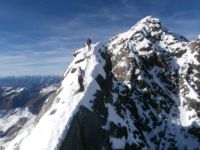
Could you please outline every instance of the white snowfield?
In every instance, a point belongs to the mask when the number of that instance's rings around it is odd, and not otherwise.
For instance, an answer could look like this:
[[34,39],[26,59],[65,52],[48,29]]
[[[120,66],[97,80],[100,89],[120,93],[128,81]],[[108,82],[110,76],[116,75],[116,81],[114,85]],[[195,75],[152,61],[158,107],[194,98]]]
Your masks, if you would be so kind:
[[[100,44],[94,44],[89,52],[87,47],[77,50],[80,52],[69,66],[65,73],[65,77],[60,88],[62,89],[55,99],[53,103],[51,108],[46,112],[35,126],[29,127],[29,131],[23,139],[21,143],[14,143],[20,140],[15,140],[5,149],[12,150],[17,148],[21,150],[53,150],[58,149],[62,141],[66,134],[73,116],[77,111],[79,106],[83,105],[90,109],[90,104],[89,100],[92,99],[93,95],[99,87],[94,79],[99,73],[105,78],[105,74],[103,69],[104,61],[100,56],[99,49],[104,50]],[[78,75],[78,70],[79,66],[80,68],[85,71],[84,83],[85,91],[81,92],[76,92],[79,90]],[[78,69],[73,73],[71,73],[72,68]],[[81,62],[77,63],[76,62],[81,60]],[[19,138],[22,139],[20,135]]]
[[5,94],[3,96],[9,95],[12,94],[18,94],[22,92],[25,88],[16,88],[16,89],[12,87],[6,87],[5,90]]
[[[33,122],[36,117],[34,114],[32,114],[28,108],[17,108],[12,110],[8,111],[10,112],[3,111],[5,110],[0,110],[0,131],[4,133],[8,132],[8,130],[13,128],[15,125],[15,128],[20,128],[24,126],[30,126]],[[7,143],[5,142],[9,139],[5,136],[0,138],[0,150],[1,150],[2,146],[6,148],[10,143],[9,142]],[[12,137],[13,136],[16,134],[20,134],[24,131],[21,130],[20,131],[12,133]],[[13,148],[7,148],[10,149],[15,149]]]
[[49,86],[48,86],[40,90],[40,94],[46,95],[44,94],[50,93],[57,89],[57,86],[53,85]]
[[32,118],[34,116],[28,109],[28,108],[23,109],[17,108],[8,112],[6,112],[5,111],[6,115],[2,115],[1,117],[1,114],[5,114],[3,113],[5,112],[1,110],[0,112],[0,131],[1,131],[5,132],[7,130],[18,122],[20,118]]

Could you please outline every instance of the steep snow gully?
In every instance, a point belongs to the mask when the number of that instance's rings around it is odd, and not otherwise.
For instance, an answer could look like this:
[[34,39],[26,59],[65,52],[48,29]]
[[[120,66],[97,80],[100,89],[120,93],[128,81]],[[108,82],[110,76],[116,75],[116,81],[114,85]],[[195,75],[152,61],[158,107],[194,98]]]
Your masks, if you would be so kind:
[[23,128],[13,140],[3,144],[4,149],[35,150],[52,150],[57,149],[66,150],[72,150],[76,149],[81,150],[124,149],[130,150],[135,149],[153,150],[186,149],[191,150],[200,149],[200,62],[200,39],[190,42],[184,37],[173,33],[163,27],[159,19],[148,16],[140,21],[128,31],[111,38],[107,44],[103,45],[99,43],[91,45],[90,51],[87,46],[76,51],[74,55],[74,59],[64,74],[64,78],[60,87],[54,95],[50,96],[46,101],[41,111],[34,121],[34,123]]

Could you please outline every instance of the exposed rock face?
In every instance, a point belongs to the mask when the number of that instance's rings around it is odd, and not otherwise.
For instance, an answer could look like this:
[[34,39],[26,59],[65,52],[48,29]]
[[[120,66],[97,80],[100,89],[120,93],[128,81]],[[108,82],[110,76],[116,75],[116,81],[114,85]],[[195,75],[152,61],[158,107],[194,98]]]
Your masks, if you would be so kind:
[[94,112],[91,111],[86,108],[81,106],[79,110],[76,115],[75,115],[70,127],[67,135],[61,147],[60,148],[61,150],[70,149],[90,150],[102,150],[103,148],[108,149],[109,149],[110,145],[109,140],[109,135],[106,131],[101,128],[105,123],[105,119],[102,118]]
[[[163,27],[158,18],[146,17],[126,32],[118,35],[109,40],[106,46],[100,44],[92,45],[89,52],[87,47],[79,50],[74,54],[74,59],[64,74],[64,79],[61,86],[53,97],[49,98],[46,102],[40,114],[37,118],[37,122],[31,130],[29,135],[16,145],[21,150],[25,150],[30,147],[30,143],[36,150],[45,149],[59,149],[63,150],[68,149],[88,150],[99,149],[153,149],[161,149],[165,150],[170,149],[186,149],[191,150],[200,149],[200,141],[199,132],[200,124],[199,111],[200,107],[199,78],[199,58],[198,41],[191,43],[185,38],[172,33]],[[79,68],[84,71],[84,75],[81,75],[81,86],[79,79],[80,75]],[[44,134],[40,135],[40,139],[36,138],[41,129]],[[46,122],[48,120],[48,128],[45,128]]]
[[[109,61],[111,71],[107,70],[110,75],[108,80],[104,80],[100,77],[96,78],[101,90],[99,96],[94,99],[93,111],[100,116],[102,116],[105,123],[98,126],[104,126],[109,123],[109,127],[104,130],[106,138],[101,138],[107,141],[100,144],[96,143],[94,145],[103,145],[105,149],[114,149],[118,148],[125,149],[200,149],[198,129],[199,131],[199,88],[199,64],[198,42],[190,43],[184,37],[173,34],[163,27],[158,19],[147,17],[134,26],[127,32],[119,35],[110,40],[107,46],[106,56]],[[70,144],[69,137],[83,136],[82,138],[76,139],[77,143],[92,136],[84,133],[84,129],[80,127],[72,120],[71,127],[78,126],[78,130],[69,131],[62,145]],[[109,116],[108,107],[104,107],[107,103],[115,109],[117,115],[124,120],[131,118],[131,122],[135,127],[131,127],[129,123],[125,126],[109,121],[108,114]],[[112,141],[113,137],[126,141],[117,148]],[[93,122],[88,120],[89,124],[85,127],[92,133],[97,133],[91,126]],[[84,119],[75,116],[73,120],[78,120],[81,127],[87,124],[82,123]],[[73,147],[69,145],[61,148],[69,149]],[[117,101],[113,96],[114,92],[118,96]],[[85,141],[83,145],[88,145],[92,142]],[[80,149],[86,149],[82,146],[77,148]],[[140,139],[134,143],[134,139]],[[124,115],[129,113],[130,116]],[[196,97],[192,94],[197,94]],[[130,128],[135,130],[130,131]],[[123,89],[121,92],[119,89]],[[132,135],[132,141],[130,140]],[[73,149],[76,149],[76,145]]]
[[[199,62],[196,58],[198,58],[197,43],[192,43],[192,47],[196,47],[194,50],[189,48],[190,43],[184,38],[171,33],[166,29],[162,27],[160,21],[151,17],[147,17],[141,21],[129,31],[115,37],[108,45],[108,51],[111,56],[111,59],[114,66],[112,70],[116,77],[130,88],[131,92],[131,97],[137,108],[141,124],[144,125],[143,132],[145,137],[152,149],[168,149],[173,148],[184,149],[182,148],[190,149],[188,145],[181,142],[196,141],[196,146],[193,145],[192,149],[199,148],[199,144],[193,136],[200,137],[196,135],[191,136],[192,130],[200,127],[193,127],[193,122],[199,122],[198,112],[199,100],[199,90],[198,83],[199,79],[195,78],[195,73],[199,74],[200,68],[198,68]],[[119,72],[120,68],[124,68],[123,72]],[[125,75],[129,75],[128,79]],[[184,138],[186,134],[188,138]]]

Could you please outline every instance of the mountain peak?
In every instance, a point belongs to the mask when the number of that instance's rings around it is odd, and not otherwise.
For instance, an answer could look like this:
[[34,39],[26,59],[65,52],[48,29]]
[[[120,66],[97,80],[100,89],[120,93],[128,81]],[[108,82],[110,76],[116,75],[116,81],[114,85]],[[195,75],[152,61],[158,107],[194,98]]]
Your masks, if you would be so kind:
[[131,30],[144,31],[144,30],[150,33],[151,32],[156,32],[157,30],[157,32],[161,29],[162,29],[161,23],[159,19],[157,18],[155,18],[151,16],[148,16],[142,19],[134,25],[131,29]]
[[[147,16],[139,21],[127,31],[116,36],[110,39],[110,43],[111,42],[116,44],[119,43],[123,41],[125,42],[127,40],[138,39],[139,41],[143,39],[154,40],[160,40],[160,39],[163,34],[165,35],[168,30],[162,27],[160,20],[151,16]],[[173,36],[175,36],[174,34]]]
[[160,25],[160,20],[161,19],[157,18],[151,16],[147,16],[145,17],[138,22],[145,23],[159,23]]

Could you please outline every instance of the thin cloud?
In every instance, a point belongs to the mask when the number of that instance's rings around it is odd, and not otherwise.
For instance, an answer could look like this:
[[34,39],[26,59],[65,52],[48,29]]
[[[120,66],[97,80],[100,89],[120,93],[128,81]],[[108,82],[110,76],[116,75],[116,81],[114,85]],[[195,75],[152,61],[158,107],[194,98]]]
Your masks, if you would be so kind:
[[[34,9],[31,8],[29,11],[23,11],[28,9],[20,9],[21,5],[17,7],[12,2],[10,5],[0,5],[1,12],[0,13],[0,19],[6,19],[10,23],[11,29],[7,23],[4,31],[0,30],[1,37],[0,38],[0,58],[2,62],[0,66],[1,73],[5,73],[6,68],[18,67],[15,72],[22,75],[23,69],[26,74],[26,71],[32,72],[42,70],[47,74],[51,73],[62,72],[61,69],[64,69],[71,60],[72,53],[77,49],[83,46],[86,38],[91,37],[94,42],[106,42],[109,38],[127,30],[139,20],[148,15],[152,15],[160,18],[164,25],[174,32],[176,33],[185,35],[187,38],[192,39],[200,32],[199,28],[200,24],[199,20],[199,10],[177,10],[168,14],[169,8],[165,5],[172,2],[168,0],[164,1],[160,0],[146,0],[146,3],[142,1],[122,0],[117,0],[113,3],[101,1],[93,2],[82,3],[78,2],[75,6],[81,9],[77,12],[65,10],[52,10],[52,6],[48,8],[50,1],[44,0],[30,3],[34,3]],[[54,69],[40,69],[45,68],[45,66],[52,66]],[[31,67],[33,71],[29,71]],[[51,1],[51,4],[56,2]],[[13,28],[12,24],[16,25]],[[175,0],[176,3],[180,1]],[[174,14],[170,16],[173,12]]]
[[199,17],[191,15],[194,13],[195,15],[195,10],[194,12],[190,11],[188,11],[183,12],[178,12],[178,13],[173,15],[173,16],[166,17],[162,17],[163,22],[164,26],[165,26],[171,30],[174,30],[172,31],[181,35],[183,35],[190,40],[192,40],[196,39],[198,34],[200,34],[200,28],[199,30],[200,22]]
[[[18,52],[17,54],[13,55],[0,55],[0,58],[2,61],[0,65],[0,76],[6,76],[6,74],[13,75],[13,74],[22,75],[37,74],[39,70],[39,74],[41,73],[45,75],[46,74],[58,74],[62,73],[71,61],[72,59],[72,55],[67,55],[65,50],[54,50],[52,51],[47,51],[37,52],[33,51],[25,52]],[[46,68],[46,66],[50,66],[52,68],[50,69]],[[42,68],[42,72],[41,70]]]

